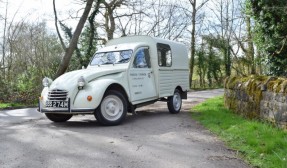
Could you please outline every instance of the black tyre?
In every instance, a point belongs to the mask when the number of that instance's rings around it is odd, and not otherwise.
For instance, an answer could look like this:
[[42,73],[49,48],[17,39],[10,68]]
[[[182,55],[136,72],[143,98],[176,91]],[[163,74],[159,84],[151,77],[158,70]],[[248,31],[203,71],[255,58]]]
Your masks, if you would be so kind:
[[113,90],[110,90],[105,94],[103,99],[102,99],[101,103],[95,112],[95,116],[98,122],[103,125],[110,126],[119,125],[125,119],[127,112],[127,103],[126,99],[121,92]]
[[182,104],[182,100],[180,92],[177,88],[176,90],[175,88],[174,95],[170,97],[168,97],[168,100],[167,105],[170,113],[175,114],[179,113],[181,109]]
[[72,118],[73,115],[71,114],[57,114],[49,113],[45,113],[46,117],[50,120],[54,122],[65,122]]

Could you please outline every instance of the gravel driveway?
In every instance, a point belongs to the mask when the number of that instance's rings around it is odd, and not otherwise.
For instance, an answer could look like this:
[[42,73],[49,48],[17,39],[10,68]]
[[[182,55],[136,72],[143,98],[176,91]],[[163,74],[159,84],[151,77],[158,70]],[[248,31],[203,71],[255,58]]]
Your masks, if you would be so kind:
[[[207,99],[208,98],[223,94],[223,89],[209,91],[191,92],[188,95],[188,100],[184,101],[181,113],[173,115],[169,114],[165,103],[159,102],[152,105],[137,109],[137,115],[128,115],[124,123],[120,126],[108,127],[99,126],[93,116],[77,116],[65,123],[53,123],[39,115],[34,109],[26,109],[18,110],[17,113],[25,112],[28,115],[18,120],[13,117],[13,111],[0,111],[0,146],[0,168],[26,167],[77,168],[84,168],[88,167],[95,168],[147,168],[211,168],[250,167],[245,163],[236,157],[235,152],[225,147],[223,143],[214,136],[195,121],[192,118],[188,112],[194,105]],[[35,113],[36,117],[29,117]],[[15,119],[10,121],[9,118]]]

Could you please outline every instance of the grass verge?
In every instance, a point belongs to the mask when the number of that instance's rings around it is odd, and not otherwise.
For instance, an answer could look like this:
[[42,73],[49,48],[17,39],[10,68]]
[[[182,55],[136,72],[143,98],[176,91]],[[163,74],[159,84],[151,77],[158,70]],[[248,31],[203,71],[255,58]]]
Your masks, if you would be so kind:
[[243,159],[250,163],[253,167],[272,168],[287,168],[287,132],[280,129],[274,127],[267,123],[263,123],[258,121],[253,120],[249,120],[242,117],[233,113],[229,110],[224,107],[224,102],[223,97],[218,97],[216,98],[210,99],[205,102],[198,105],[193,108],[191,113],[194,118],[199,121],[207,128],[212,132],[217,135],[224,141],[225,141],[227,146],[239,152]]
[[23,104],[13,103],[0,103],[0,109],[12,108],[21,107],[23,106]]

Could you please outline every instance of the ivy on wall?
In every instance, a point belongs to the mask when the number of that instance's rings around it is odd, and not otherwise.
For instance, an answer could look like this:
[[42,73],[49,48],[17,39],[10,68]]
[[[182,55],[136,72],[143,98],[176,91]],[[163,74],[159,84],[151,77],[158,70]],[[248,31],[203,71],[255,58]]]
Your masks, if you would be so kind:
[[259,50],[263,51],[265,55],[265,61],[269,68],[270,75],[283,76],[287,76],[287,42],[287,0],[247,0],[247,9],[255,21],[255,42],[257,45]]

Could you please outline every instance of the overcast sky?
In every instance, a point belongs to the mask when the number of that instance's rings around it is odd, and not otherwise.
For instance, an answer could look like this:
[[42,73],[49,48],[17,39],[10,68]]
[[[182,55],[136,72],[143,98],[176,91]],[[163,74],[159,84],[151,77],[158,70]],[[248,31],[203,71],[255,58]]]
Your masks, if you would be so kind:
[[[0,15],[5,16],[6,3],[4,2],[8,1],[8,22],[11,22],[14,15],[16,14],[15,18],[13,22],[21,21],[23,18],[27,22],[31,22],[36,21],[38,22],[45,21],[50,31],[55,32],[54,18],[53,9],[53,0],[13,0],[15,1],[9,0],[2,0],[0,3]],[[85,8],[83,4],[81,6],[82,0],[56,0],[56,6],[59,19],[69,26],[75,29],[76,25],[77,25],[78,19],[71,19],[67,20],[71,14],[74,18],[78,12],[77,10]],[[204,15],[210,20],[214,20],[215,18],[210,9],[213,7],[213,3],[206,4],[206,8],[208,12]],[[2,34],[3,21],[0,20],[0,33]],[[78,14],[80,17],[83,11],[83,9]],[[204,0],[198,0],[198,5]],[[213,17],[209,18],[208,14],[209,16],[210,13]],[[210,0],[209,2],[213,1],[217,2],[217,0]],[[186,2],[189,0],[185,0]],[[97,17],[101,17],[100,15]],[[101,18],[98,19],[101,20]]]
[[[9,12],[8,20],[10,20],[11,21],[15,13],[17,12],[15,19],[15,21],[21,21],[24,17],[26,21],[41,21],[43,20],[47,22],[48,27],[54,29],[54,23],[53,4],[53,0],[19,0],[15,1],[3,0],[0,4],[0,15],[4,16],[5,11],[6,7],[5,6],[5,2],[8,1],[8,14]],[[80,6],[81,0],[56,0],[56,6],[58,15],[61,20],[68,18],[69,14],[69,13],[73,13],[73,16],[75,16],[76,10],[81,9],[81,6],[85,7],[81,4]],[[67,23],[71,26],[75,26],[77,22],[77,20],[73,20],[71,19],[69,23],[66,19],[64,23]],[[198,4],[199,3],[203,0],[198,0]],[[79,14],[80,15],[82,14],[82,10]]]
[[[14,23],[21,20],[24,19],[29,22],[38,21],[42,21],[42,20],[46,21],[49,28],[54,29],[54,22],[53,5],[53,1],[51,0],[21,0],[17,1],[8,1],[8,20],[11,21],[15,15]],[[79,5],[74,3],[78,1],[76,0],[56,0],[56,7],[60,18],[63,19],[67,18],[69,12],[77,12],[72,10],[75,9],[79,8]],[[4,16],[5,14],[6,5],[5,3],[1,3],[0,10],[1,15]]]

